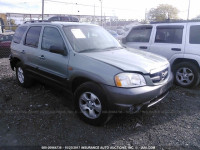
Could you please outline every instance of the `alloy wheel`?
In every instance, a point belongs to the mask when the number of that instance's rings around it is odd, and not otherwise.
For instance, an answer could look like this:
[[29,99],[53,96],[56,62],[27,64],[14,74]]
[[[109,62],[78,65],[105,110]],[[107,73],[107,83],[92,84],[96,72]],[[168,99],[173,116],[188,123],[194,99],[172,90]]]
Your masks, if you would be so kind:
[[18,75],[19,82],[23,84],[24,82],[24,73],[21,67],[18,67],[17,75]]
[[179,84],[184,85],[188,85],[192,83],[194,79],[194,73],[193,72],[190,68],[184,67],[180,68],[179,68],[176,73],[176,79]]
[[79,101],[79,106],[81,111],[86,117],[91,119],[95,119],[99,117],[102,111],[102,106],[100,101],[98,97],[94,94],[90,92],[85,92],[80,96]]

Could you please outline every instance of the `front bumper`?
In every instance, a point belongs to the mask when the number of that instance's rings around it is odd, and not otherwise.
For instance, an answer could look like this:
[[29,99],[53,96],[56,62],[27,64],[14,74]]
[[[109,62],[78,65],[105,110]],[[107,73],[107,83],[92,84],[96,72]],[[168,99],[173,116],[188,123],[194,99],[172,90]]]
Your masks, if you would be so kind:
[[112,110],[129,110],[135,112],[139,111],[143,106],[148,107],[152,106],[160,101],[165,98],[173,84],[173,76],[171,73],[167,81],[164,83],[160,85],[148,86],[133,88],[121,88],[104,85],[103,87],[107,94],[107,98],[109,102],[111,111]]

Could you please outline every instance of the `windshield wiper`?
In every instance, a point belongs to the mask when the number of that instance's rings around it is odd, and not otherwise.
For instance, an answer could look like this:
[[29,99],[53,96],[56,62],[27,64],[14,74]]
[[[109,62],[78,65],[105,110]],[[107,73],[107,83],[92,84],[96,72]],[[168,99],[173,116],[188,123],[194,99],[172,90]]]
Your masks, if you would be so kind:
[[90,48],[92,49],[87,49],[79,51],[79,53],[86,52],[100,50],[97,48]]
[[104,50],[107,49],[123,49],[123,47],[119,47],[114,46],[110,47],[104,48]]
[[92,51],[104,50],[111,49],[123,49],[123,47],[119,47],[113,46],[112,47],[108,47],[103,49],[95,48],[87,49],[79,51],[79,53],[87,52]]

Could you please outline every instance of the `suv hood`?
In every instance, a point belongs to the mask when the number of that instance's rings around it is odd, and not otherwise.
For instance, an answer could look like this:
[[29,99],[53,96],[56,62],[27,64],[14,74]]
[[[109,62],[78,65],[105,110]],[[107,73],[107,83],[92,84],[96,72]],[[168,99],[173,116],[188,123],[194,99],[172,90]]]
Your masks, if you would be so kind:
[[106,63],[121,69],[124,71],[133,71],[145,73],[150,73],[151,70],[158,69],[164,66],[169,65],[169,62],[163,57],[147,52],[145,52],[138,50],[130,48],[126,48],[126,49],[115,50],[111,50],[99,52],[95,52],[83,53],[82,54],[92,58]]

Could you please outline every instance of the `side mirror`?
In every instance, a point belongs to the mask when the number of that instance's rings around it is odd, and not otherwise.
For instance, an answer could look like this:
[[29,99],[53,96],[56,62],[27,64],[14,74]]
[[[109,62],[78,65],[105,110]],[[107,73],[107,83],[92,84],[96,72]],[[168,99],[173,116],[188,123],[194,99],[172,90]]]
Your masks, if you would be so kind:
[[125,44],[126,42],[126,37],[123,37],[122,40],[122,44]]
[[55,46],[51,46],[49,50],[50,52],[60,54],[66,56],[67,54],[65,50],[59,47]]

